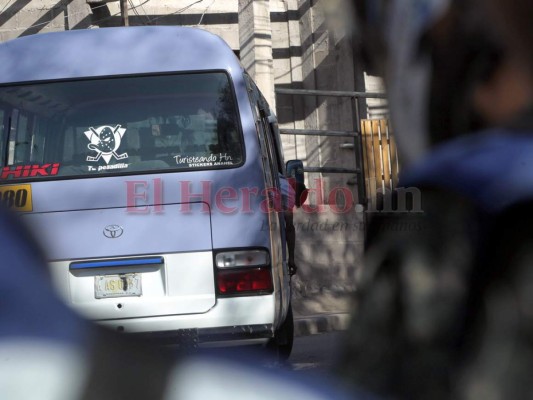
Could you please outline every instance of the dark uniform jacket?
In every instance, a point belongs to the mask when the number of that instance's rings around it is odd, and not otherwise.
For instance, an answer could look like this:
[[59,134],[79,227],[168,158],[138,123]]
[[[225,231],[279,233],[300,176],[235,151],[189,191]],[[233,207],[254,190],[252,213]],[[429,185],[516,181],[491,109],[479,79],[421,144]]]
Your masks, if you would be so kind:
[[368,231],[366,262],[343,358],[338,369],[348,381],[392,398],[417,399],[533,399],[533,382],[529,377],[533,368],[533,132],[518,124],[511,127],[459,138],[438,148],[424,161],[402,176],[403,186],[412,189],[393,194],[393,203],[403,209],[375,214]]

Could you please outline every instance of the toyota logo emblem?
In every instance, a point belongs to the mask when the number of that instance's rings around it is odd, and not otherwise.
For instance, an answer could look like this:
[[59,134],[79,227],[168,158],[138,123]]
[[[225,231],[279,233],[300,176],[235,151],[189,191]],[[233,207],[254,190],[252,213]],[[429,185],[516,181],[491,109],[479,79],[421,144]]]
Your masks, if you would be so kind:
[[109,225],[104,228],[103,232],[104,236],[111,239],[120,237],[123,233],[123,229],[121,226],[117,225]]

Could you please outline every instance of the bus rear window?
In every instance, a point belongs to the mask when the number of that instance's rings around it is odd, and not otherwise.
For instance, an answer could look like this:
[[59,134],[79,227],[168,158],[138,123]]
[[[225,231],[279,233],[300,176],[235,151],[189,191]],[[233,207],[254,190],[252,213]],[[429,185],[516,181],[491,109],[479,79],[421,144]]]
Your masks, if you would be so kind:
[[143,173],[198,169],[230,168],[243,163],[243,147],[235,101],[228,76],[221,72],[134,77],[47,83],[0,87],[0,160],[2,164],[1,181],[17,179],[32,180],[53,177],[99,176],[124,173]]

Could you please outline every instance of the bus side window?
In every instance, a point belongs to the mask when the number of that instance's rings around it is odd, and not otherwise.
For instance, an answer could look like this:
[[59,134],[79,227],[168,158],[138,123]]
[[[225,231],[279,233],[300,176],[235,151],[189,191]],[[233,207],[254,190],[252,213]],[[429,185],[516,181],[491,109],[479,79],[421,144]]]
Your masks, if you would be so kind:
[[278,175],[284,172],[280,160],[280,156],[275,138],[275,132],[271,123],[270,124],[271,112],[268,103],[257,87],[255,87],[259,97],[258,101],[260,110],[260,120],[263,127],[263,131],[265,132],[265,137],[269,158],[269,164],[273,179],[274,186],[279,188],[279,180]]
[[278,172],[285,176],[285,169],[284,156],[282,151],[281,140],[281,136],[277,121],[277,120],[273,115],[269,119],[269,123],[270,129],[272,133],[272,140],[276,154],[278,162]]
[[0,104],[0,165],[4,165],[5,150],[6,136],[6,132],[8,121],[8,116],[6,111]]
[[262,116],[265,112],[262,110],[264,106],[261,93],[251,78],[245,73],[245,78],[246,82],[255,122],[256,124],[261,151],[266,185],[270,188],[278,186],[277,172],[272,169],[274,160],[272,156],[271,147],[267,138],[268,134],[268,126],[265,125],[265,120]]

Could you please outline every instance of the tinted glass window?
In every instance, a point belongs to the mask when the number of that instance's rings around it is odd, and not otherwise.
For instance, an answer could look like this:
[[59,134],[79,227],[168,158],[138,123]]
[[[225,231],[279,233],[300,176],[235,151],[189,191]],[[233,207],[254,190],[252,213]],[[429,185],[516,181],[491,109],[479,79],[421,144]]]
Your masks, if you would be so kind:
[[52,176],[94,176],[122,173],[237,167],[243,160],[242,142],[234,98],[228,77],[225,73],[189,74],[61,82],[0,88],[0,135],[4,133],[1,148],[6,148],[1,179],[40,179]]

